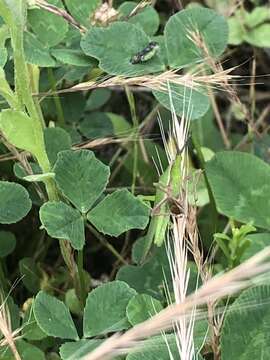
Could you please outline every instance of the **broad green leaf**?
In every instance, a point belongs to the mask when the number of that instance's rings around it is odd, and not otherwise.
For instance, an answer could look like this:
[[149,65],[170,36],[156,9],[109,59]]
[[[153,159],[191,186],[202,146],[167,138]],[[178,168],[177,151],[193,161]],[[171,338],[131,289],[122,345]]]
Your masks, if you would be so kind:
[[140,28],[132,24],[124,22],[116,22],[105,28],[98,27],[94,27],[88,31],[81,41],[81,46],[84,52],[88,55],[97,58],[100,62],[99,66],[103,70],[113,75],[138,76],[161,71],[166,68],[159,57],[158,53],[149,60],[141,64],[132,64],[130,60],[136,54],[147,46],[151,40]]
[[26,287],[28,291],[34,294],[35,294],[39,291],[42,279],[42,273],[40,269],[38,267],[33,259],[29,257],[25,257],[19,261],[19,266],[20,272],[24,286]]
[[257,233],[255,234],[249,234],[248,233],[247,238],[250,242],[250,244],[249,246],[245,251],[241,259],[243,262],[257,253],[262,250],[266,247],[270,245],[270,233]]
[[11,324],[11,328],[13,331],[19,328],[21,323],[20,311],[21,311],[20,309],[14,301],[12,297],[10,296],[7,297],[6,303],[10,316]]
[[105,112],[94,112],[86,115],[85,116],[83,120],[80,124],[79,127],[82,134],[89,139],[101,138],[109,136],[112,136],[114,131],[112,123],[110,119]]
[[175,68],[183,67],[203,61],[206,56],[202,49],[198,48],[190,38],[191,34],[199,31],[208,49],[210,56],[217,57],[222,54],[226,47],[228,38],[228,26],[224,17],[209,9],[201,7],[195,7],[191,9],[181,11],[171,17],[165,27],[165,36],[169,63],[170,67]]
[[[14,107],[14,108],[18,106],[18,100],[16,95],[12,90],[6,78],[6,75],[4,70],[0,67],[0,94],[1,98],[3,97],[10,106],[10,107]],[[1,110],[6,107],[4,105],[3,107],[3,102],[1,107],[0,105],[0,108]]]
[[225,314],[224,324],[222,328],[221,337],[221,360],[252,360],[256,359],[269,360],[270,342],[269,328],[270,324],[270,310],[268,305],[270,294],[270,286],[262,286],[254,287],[244,291],[242,293],[227,310]]
[[84,150],[78,151],[64,151],[59,154],[54,169],[56,182],[59,188],[63,193],[82,213],[86,213],[100,196],[103,192],[108,182],[110,171],[108,166],[104,165],[101,161],[97,159],[92,151]]
[[228,43],[232,45],[237,45],[241,44],[244,40],[244,37],[246,32],[240,20],[235,16],[232,17],[228,19],[229,33]]
[[192,89],[187,86],[178,85],[171,83],[167,85],[167,91],[159,91],[155,90],[153,93],[157,100],[165,107],[169,110],[173,107],[177,115],[184,115],[191,119],[195,119],[200,117],[204,115],[207,111],[209,107],[209,102],[208,97],[205,92],[202,88]]
[[103,340],[99,339],[88,340],[86,339],[81,339],[81,340],[74,342],[67,342],[62,345],[61,344],[60,351],[61,359],[66,360],[77,360],[82,359],[102,343]]
[[56,298],[52,296],[47,294],[43,291],[40,291],[35,298],[34,305],[33,309],[35,318],[39,326],[47,335],[60,338],[67,339],[78,340],[79,338],[76,329],[69,311],[64,303]]
[[82,93],[78,92],[79,93],[71,93],[63,94],[63,96],[61,96],[61,101],[65,119],[68,123],[78,123],[83,114],[86,102],[86,100]]
[[85,1],[77,0],[65,0],[65,3],[69,11],[76,20],[81,24],[87,27],[91,26],[90,25],[90,20],[92,15],[97,8],[101,5],[102,1],[100,0],[83,0]]
[[[28,172],[23,167],[20,163],[16,162],[15,164],[14,162],[13,171],[15,176],[22,180],[24,179],[24,177],[28,176]],[[35,174],[41,174],[42,171],[39,165],[36,163],[30,161],[29,164],[34,175]]]
[[44,158],[47,159],[47,156],[45,151],[44,140],[41,126],[37,125],[34,120],[21,111],[18,111],[9,109],[1,112],[0,121],[0,127],[5,137],[10,143],[19,148],[28,151],[38,159],[39,163],[44,163]]
[[220,152],[215,155],[213,159],[206,164],[206,172],[216,203],[219,212],[236,220],[246,223],[251,223],[255,226],[270,229],[270,201],[267,196],[270,191],[270,166],[255,156],[247,153],[229,151],[227,152]]
[[43,44],[38,40],[34,34],[25,31],[24,36],[24,48],[26,61],[31,64],[37,65],[41,67],[53,67],[57,64],[53,58],[50,54],[49,50],[45,48]]
[[0,231],[0,258],[3,258],[7,256],[14,251],[16,244],[16,239],[13,233],[6,231],[2,230],[4,231]]
[[88,337],[105,334],[126,329],[130,326],[126,314],[126,308],[131,298],[136,295],[136,291],[128,286],[127,284],[121,281],[114,281],[100,286],[89,293],[84,311],[83,327],[84,329],[84,337]]
[[[45,360],[45,356],[43,352],[37,347],[23,340],[20,339],[16,341],[16,348],[19,354],[21,360]],[[4,346],[0,348],[0,356],[1,360],[14,360],[14,355],[13,353],[8,346]]]
[[245,23],[249,29],[257,26],[262,23],[270,20],[270,14],[269,7],[267,6],[256,6],[253,11],[249,13],[247,12],[243,13],[245,14],[245,19],[244,17]]
[[132,132],[132,128],[130,123],[122,116],[114,113],[107,112],[106,114],[110,119],[113,125],[114,133],[115,135],[120,137],[127,136]]
[[[51,47],[56,45],[61,42],[64,38],[68,30],[68,23],[64,18],[43,9],[32,9],[28,11],[28,21],[32,29],[36,35],[39,41],[46,47]],[[48,4],[49,3],[59,8],[63,7],[61,0],[48,0]]]
[[149,217],[149,208],[125,189],[123,189],[106,196],[96,207],[87,214],[87,219],[101,232],[116,237],[125,232],[132,229],[144,229],[148,223]]
[[144,341],[143,346],[138,348],[131,351],[127,357],[127,360],[155,360],[157,359],[162,360],[166,360],[179,359],[179,350],[177,346],[176,338],[175,334],[165,334],[163,335],[158,335]]
[[91,111],[99,109],[102,106],[109,100],[111,95],[111,91],[109,89],[103,88],[98,88],[100,89],[95,89],[91,91],[89,98],[87,99],[85,111]]
[[79,300],[76,294],[75,289],[70,289],[66,291],[65,296],[65,303],[71,312],[71,313],[76,315],[81,316],[82,312],[81,305]]
[[263,134],[265,135],[256,136],[253,141],[254,150],[254,154],[263,160],[267,163],[270,164],[270,154],[268,150],[269,150],[270,144],[270,135],[268,134]]
[[5,46],[5,44],[6,40],[10,37],[9,32],[8,26],[7,25],[3,25],[1,26],[0,27],[0,67],[4,67],[5,63],[6,65],[7,57],[7,50]]
[[23,186],[12,182],[0,181],[0,224],[8,224],[15,223],[19,221],[28,214],[31,208],[32,204],[28,193]]
[[163,35],[158,35],[154,37],[153,36],[153,41],[157,42],[159,46],[159,54],[162,61],[166,66],[167,67],[169,67],[167,55],[167,50],[165,40],[165,36]]
[[[157,32],[159,25],[159,16],[156,10],[151,6],[146,6],[145,8],[140,11],[135,15],[131,16],[127,21],[141,28],[145,33],[149,35],[153,35]],[[121,5],[118,9],[118,11],[126,17],[127,17],[138,4],[135,2],[131,1],[127,1],[122,4]]]
[[[151,187],[153,186],[153,183],[158,181],[158,177],[157,173],[152,171],[153,169],[153,162],[161,163],[164,168],[166,168],[168,164],[168,161],[165,153],[164,148],[155,142],[150,140],[148,140],[143,142],[143,148],[139,147],[138,152],[138,178],[142,179],[144,183]],[[125,163],[125,167],[128,171],[132,179],[134,160],[134,155],[133,151],[129,151],[129,156],[127,156]],[[119,136],[127,136],[131,135],[133,131],[132,132],[132,128],[129,132],[125,133],[119,134]],[[153,161],[146,161],[145,156],[145,152],[146,152],[148,159],[153,159]],[[127,143],[126,146],[128,150],[130,149],[130,144]]]
[[201,147],[208,148],[214,151],[219,151],[224,149],[224,145],[220,133],[215,125],[215,121],[212,109],[208,109],[210,110],[201,118],[197,119],[191,123],[191,127],[192,135],[195,136]]
[[[170,268],[167,255],[164,246],[160,248],[155,247],[153,254],[146,264],[139,266],[129,265],[125,265],[121,267],[117,274],[116,278],[127,283],[139,293],[148,294],[158,299],[164,300],[164,291],[163,287],[165,278],[167,282],[170,289],[171,287],[171,277]],[[134,244],[133,249],[133,261],[138,260],[139,262],[140,258],[139,254],[141,251],[137,248],[143,248],[144,244],[142,238]],[[134,248],[137,243],[136,249]]]
[[56,60],[61,62],[65,64],[84,67],[88,67],[90,71],[93,66],[93,61],[88,57],[80,50],[74,49],[70,49],[60,48],[58,49],[51,49],[50,53]]
[[253,29],[245,34],[244,39],[246,41],[252,45],[258,47],[270,47],[270,25],[269,23],[265,23]]
[[58,202],[48,202],[43,205],[40,209],[40,219],[43,226],[51,237],[70,241],[73,248],[80,251],[83,247],[85,242],[84,227],[84,221],[79,211],[64,203],[60,201]]
[[32,306],[29,306],[24,316],[23,321],[22,328],[22,332],[23,338],[31,341],[32,340],[40,340],[46,338],[47,336],[41,329],[37,324],[36,320],[35,319]]
[[145,294],[138,294],[135,296],[130,300],[126,309],[127,317],[129,321],[133,326],[148,319],[152,317],[162,310],[163,308],[162,303],[149,295]]
[[1,0],[0,5],[1,15],[6,23],[11,27],[15,27],[23,29],[26,19],[26,4],[24,0]]
[[63,129],[59,127],[49,127],[44,130],[44,134],[45,146],[48,157],[50,162],[52,166],[54,165],[57,159],[57,155],[60,151],[67,150],[71,149],[71,144],[72,146],[70,135]]
[[[83,82],[86,76],[88,76],[90,71],[91,71],[91,67],[90,69],[86,67],[70,67],[63,77],[63,80],[67,80],[69,82]],[[72,96],[73,98],[76,93],[73,93],[72,93]],[[77,93],[77,94],[81,94],[79,93]]]

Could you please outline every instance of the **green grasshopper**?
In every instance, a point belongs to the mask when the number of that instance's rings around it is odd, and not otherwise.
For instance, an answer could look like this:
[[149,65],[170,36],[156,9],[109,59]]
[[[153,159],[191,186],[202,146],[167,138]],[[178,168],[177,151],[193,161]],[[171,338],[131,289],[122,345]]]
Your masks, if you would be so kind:
[[158,246],[162,245],[166,237],[166,232],[170,222],[170,218],[171,214],[181,215],[182,209],[179,199],[182,180],[181,171],[181,163],[182,159],[181,154],[178,154],[173,163],[168,166],[164,173],[160,176],[159,181],[156,185],[156,192],[154,204],[152,211],[152,216],[148,230],[144,238],[144,247],[141,259],[141,262],[144,262],[148,254],[153,243]]

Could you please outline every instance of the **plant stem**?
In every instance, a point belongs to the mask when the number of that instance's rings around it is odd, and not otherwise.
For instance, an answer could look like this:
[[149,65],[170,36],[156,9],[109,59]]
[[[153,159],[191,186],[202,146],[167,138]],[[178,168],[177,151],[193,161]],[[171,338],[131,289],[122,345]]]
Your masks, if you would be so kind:
[[[26,63],[24,53],[23,38],[26,15],[26,0],[17,0],[16,9],[13,9],[11,4],[7,4],[4,0],[0,0],[0,7],[1,15],[9,26],[13,51],[15,74],[15,90],[18,101],[17,110],[25,111],[26,109],[28,114],[34,122],[33,135],[39,143],[41,149],[39,155],[36,155],[38,162],[44,173],[50,172],[51,166],[46,152],[43,134],[43,129],[45,125],[39,104],[36,104],[32,96],[32,88],[37,91],[38,85],[38,70],[33,67],[28,67]],[[69,242],[61,239],[59,242],[62,256],[69,270],[74,283],[74,287],[79,298],[83,300],[83,294],[81,294],[80,281],[78,273],[78,268],[73,255],[73,251]],[[50,201],[59,201],[59,197],[56,185],[53,179],[48,179],[45,183],[47,194]],[[5,80],[2,75],[2,82],[5,86]],[[9,96],[9,89],[6,85],[6,91]]]
[[[217,228],[218,214],[216,206],[214,197],[206,174],[205,171],[203,171],[203,174],[205,181],[208,193],[210,203],[211,211],[211,216],[210,214],[212,220],[211,225],[212,223],[212,231],[213,235],[215,233]],[[193,131],[192,133],[192,139],[193,145],[196,151],[199,162],[202,169],[205,170],[205,162],[203,154],[201,150],[201,147],[199,142],[194,133]]]
[[138,145],[136,140],[138,131],[139,124],[138,119],[136,113],[135,101],[133,93],[131,92],[127,86],[126,85],[125,90],[126,94],[129,105],[132,120],[133,124],[133,135],[135,135],[135,138],[133,152],[133,160],[134,158],[133,165],[133,176],[131,190],[132,194],[136,193],[135,192],[136,182],[138,167]]
[[[38,93],[39,91],[39,76],[40,72],[38,66],[29,64],[28,65],[29,74],[30,78],[30,82],[31,92],[34,93]],[[42,123],[43,128],[47,127],[46,126],[45,122],[38,97],[34,97],[33,100],[35,104],[36,108]]]
[[85,278],[83,266],[83,257],[84,259],[83,253],[83,249],[78,251],[78,274],[80,282],[80,290],[81,300],[83,307],[84,308],[86,300],[87,294],[86,286],[85,282]]
[[87,222],[87,227],[91,232],[99,241],[99,242],[109,250],[122,264],[127,265],[128,263],[114,247],[100,234],[89,224]]
[[47,69],[48,74],[48,78],[50,83],[50,85],[53,91],[53,98],[55,105],[55,109],[56,107],[58,121],[60,125],[64,125],[65,123],[64,114],[61,102],[59,97],[57,94],[57,90],[55,78],[53,72],[54,71],[50,68]]

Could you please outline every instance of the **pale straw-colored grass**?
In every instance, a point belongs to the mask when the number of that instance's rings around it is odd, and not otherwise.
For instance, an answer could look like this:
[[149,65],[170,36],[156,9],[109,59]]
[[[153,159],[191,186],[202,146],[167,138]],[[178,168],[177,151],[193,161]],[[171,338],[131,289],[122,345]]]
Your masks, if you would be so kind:
[[[177,156],[181,155],[181,160],[179,168],[180,178],[172,180],[177,182],[178,195],[176,200],[181,208],[179,216],[171,212],[172,226],[167,247],[167,252],[170,265],[172,280],[175,303],[180,304],[184,302],[186,298],[189,281],[188,254],[188,235],[187,230],[189,214],[189,206],[187,194],[188,168],[188,152],[186,148],[190,122],[190,116],[192,112],[190,99],[192,95],[184,102],[184,110],[181,119],[177,117],[174,106],[170,89],[170,84],[168,83],[172,119],[171,120],[171,130],[169,134],[169,141],[167,144],[164,136],[163,139],[164,145],[167,155],[169,164],[172,168]],[[193,360],[195,355],[195,351],[193,335],[195,316],[195,308],[187,316],[181,317],[175,321],[174,326],[175,337],[179,355],[179,359],[184,360]],[[173,358],[172,354],[169,355]]]
[[15,360],[21,360],[21,358],[18,352],[15,344],[16,340],[20,338],[21,327],[17,329],[13,331],[12,332],[11,319],[9,311],[7,304],[7,298],[3,298],[2,294],[0,297],[1,303],[0,308],[0,333],[3,337],[0,341],[0,349],[8,346],[13,354]]

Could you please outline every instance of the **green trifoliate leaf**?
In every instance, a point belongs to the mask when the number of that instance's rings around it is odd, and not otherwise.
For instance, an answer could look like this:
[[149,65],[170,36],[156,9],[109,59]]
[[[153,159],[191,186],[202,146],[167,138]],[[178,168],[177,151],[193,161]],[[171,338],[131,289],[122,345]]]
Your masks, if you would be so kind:
[[133,326],[148,319],[152,317],[162,310],[163,308],[162,303],[149,295],[145,294],[138,294],[135,296],[130,300],[126,309],[127,316],[129,321]]
[[32,340],[41,340],[47,337],[47,336],[41,329],[37,324],[36,320],[35,319],[33,310],[32,306],[29,306],[29,307],[24,315],[22,327],[23,325],[22,332],[23,338],[31,341]]
[[79,211],[64,203],[60,201],[61,202],[48,202],[43,205],[40,209],[40,219],[43,226],[46,230],[48,234],[52,237],[59,239],[69,240],[74,249],[79,250],[83,248],[85,242],[84,227],[84,221]]
[[26,61],[31,64],[37,65],[41,67],[53,67],[57,64],[53,58],[50,54],[49,50],[37,39],[35,35],[29,32],[25,32],[24,35],[24,48]]
[[177,345],[176,338],[175,334],[165,334],[163,335],[155,336],[145,341],[142,347],[138,347],[138,349],[130,352],[127,357],[127,360],[154,360],[158,359],[163,360],[168,360],[175,359],[179,358],[179,351]]
[[94,112],[87,115],[85,116],[83,120],[80,124],[80,130],[83,135],[89,139],[93,139],[100,138],[113,135],[114,131],[112,123],[109,117],[106,113],[102,112]]
[[102,106],[107,103],[111,96],[111,91],[105,88],[98,88],[100,89],[95,89],[91,91],[89,98],[87,99],[85,111],[91,111],[99,109]]
[[60,351],[61,359],[66,360],[78,360],[82,359],[102,343],[102,339],[92,339],[94,340],[81,339],[81,340],[74,342],[67,342],[63,344],[60,348]]
[[246,223],[251,223],[255,226],[270,229],[270,202],[267,197],[270,191],[270,166],[266,163],[255,156],[250,154],[234,151],[227,152],[220,152],[215,155],[212,160],[206,163],[206,174],[213,192],[214,197],[217,205],[218,211],[223,214],[236,220]]
[[5,44],[6,40],[10,37],[9,32],[8,26],[7,25],[3,25],[1,26],[0,27],[0,67],[4,67],[5,63],[6,65],[7,57],[7,50],[5,46]]
[[117,236],[131,229],[144,229],[148,223],[149,217],[149,208],[125,189],[116,191],[110,195],[106,196],[96,207],[87,214],[87,219],[101,232],[113,236]]
[[83,67],[88,67],[90,71],[93,66],[93,60],[92,60],[88,57],[81,51],[76,49],[64,49],[61,48],[57,49],[51,49],[50,53],[56,60],[61,62],[65,64]]
[[27,215],[31,208],[32,204],[28,193],[23,186],[15,183],[4,181],[0,181],[0,223],[5,224],[9,224],[17,222]]
[[131,298],[136,295],[136,291],[131,288],[125,283],[121,281],[114,281],[100,286],[89,293],[84,311],[84,317],[83,324],[85,337],[89,337],[127,329],[130,325],[126,316],[126,308]]
[[221,360],[253,360],[254,358],[258,359],[267,360],[269,356],[270,347],[269,342],[270,311],[268,306],[270,293],[270,289],[269,285],[254,287],[244,291],[242,293],[227,310],[226,312],[221,334]]
[[13,233],[6,231],[0,231],[0,258],[3,258],[7,256],[11,253],[12,253],[15,248],[16,244],[16,239]]
[[217,57],[224,51],[228,40],[228,26],[224,17],[216,13],[215,11],[201,7],[197,7],[190,9],[181,11],[170,18],[165,27],[165,36],[169,63],[170,67],[175,68],[185,67],[186,66],[203,61],[207,56],[204,52],[194,40],[194,36],[201,37],[207,47],[210,56]]
[[76,329],[69,311],[64,303],[56,298],[52,296],[47,294],[43,291],[40,291],[36,297],[34,303],[33,309],[35,318],[39,326],[47,335],[60,338],[67,339],[78,340],[79,338]]
[[97,159],[92,151],[84,150],[78,151],[64,151],[59,153],[54,169],[56,182],[59,188],[66,197],[83,213],[87,212],[104,191],[108,182],[110,172],[109,167],[105,165]]
[[10,143],[19,148],[28,151],[37,158],[40,163],[44,163],[44,160],[47,161],[47,156],[45,151],[44,140],[41,126],[37,125],[34,120],[21,111],[18,111],[9,109],[1,112],[0,119],[0,127],[5,137]]
[[204,90],[200,87],[191,89],[191,88],[187,86],[177,85],[172,83],[168,83],[166,91],[159,91],[155,90],[153,93],[157,100],[165,107],[169,110],[174,109],[177,115],[183,115],[191,119],[195,119],[200,117],[204,115],[207,111],[209,107],[209,100],[207,95]]
[[140,64],[132,64],[131,61],[132,57],[145,48],[151,40],[140,28],[132,24],[124,22],[116,22],[106,28],[94,27],[87,32],[81,42],[81,46],[85,54],[95,57],[100,61],[100,68],[112,75],[138,76],[161,71],[165,69],[165,67],[160,58],[158,51],[150,60]]
[[[140,11],[135,15],[131,16],[128,20],[132,24],[136,25],[144,30],[146,34],[151,35],[149,36],[153,35],[157,32],[159,25],[159,16],[156,10],[151,6],[146,6],[145,8]],[[126,17],[129,16],[138,4],[135,2],[131,1],[127,1],[122,4],[121,5],[118,9],[118,11]]]
[[[28,360],[32,359],[37,360],[45,360],[45,356],[43,352],[37,347],[21,339],[16,341],[16,348],[20,357],[21,360]],[[0,350],[0,356],[1,360],[14,360],[14,355],[13,353],[8,346],[2,346]]]
[[60,151],[67,150],[71,149],[71,138],[67,131],[59,127],[52,127],[50,128],[46,128],[44,131],[45,148],[50,162],[52,166],[54,165],[57,159],[57,155]]
[[20,274],[22,278],[22,282],[29,292],[35,294],[39,291],[42,279],[42,273],[33,259],[29,257],[25,257],[20,260],[19,263]]
[[[33,9],[28,11],[28,20],[31,27],[40,42],[42,42],[43,46],[47,47],[51,47],[56,45],[61,42],[64,38],[68,30],[68,24],[66,20],[62,17],[43,9]],[[59,8],[63,7],[61,0],[48,0],[48,4],[49,3]]]
[[85,1],[77,0],[65,0],[65,3],[69,11],[78,22],[83,25],[87,27],[91,26],[90,25],[90,20],[95,10],[101,5],[102,1],[100,0],[83,0]]

